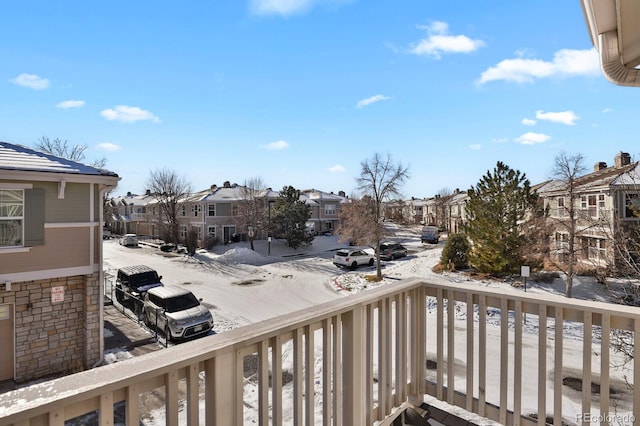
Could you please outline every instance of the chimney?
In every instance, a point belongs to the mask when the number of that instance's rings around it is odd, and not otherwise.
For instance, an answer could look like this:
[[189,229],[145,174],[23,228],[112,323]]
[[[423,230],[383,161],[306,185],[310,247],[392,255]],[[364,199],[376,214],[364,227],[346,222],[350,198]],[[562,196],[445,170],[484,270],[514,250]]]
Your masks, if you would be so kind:
[[226,188],[230,188],[231,186],[231,185],[230,181],[226,181],[223,183],[223,187]]
[[129,197],[133,195],[132,194],[131,192],[127,192],[127,196]]
[[216,184],[212,184],[210,187],[211,190],[213,191],[217,189],[217,185]]
[[146,193],[147,196],[150,196],[151,194],[151,190],[149,189],[147,189],[145,193]]
[[338,195],[342,197],[346,197],[346,193],[344,191],[340,191],[339,190]]
[[630,164],[630,155],[627,153],[621,151],[615,156],[614,161],[615,167],[621,167]]
[[606,162],[599,162],[594,165],[594,172],[595,172],[606,169],[607,167],[607,166]]

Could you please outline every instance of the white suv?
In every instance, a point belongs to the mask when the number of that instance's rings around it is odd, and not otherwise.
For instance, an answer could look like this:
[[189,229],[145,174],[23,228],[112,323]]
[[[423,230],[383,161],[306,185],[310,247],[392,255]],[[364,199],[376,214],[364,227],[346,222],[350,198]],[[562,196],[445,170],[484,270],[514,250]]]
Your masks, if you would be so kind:
[[360,248],[348,248],[346,249],[340,249],[333,255],[333,263],[337,266],[354,270],[359,266],[366,265],[373,266],[374,262],[373,254],[366,249]]
[[150,327],[154,327],[165,332],[167,340],[183,339],[206,334],[213,328],[213,319],[209,310],[189,291],[176,286],[164,286],[150,289],[146,294],[143,309],[145,323]]

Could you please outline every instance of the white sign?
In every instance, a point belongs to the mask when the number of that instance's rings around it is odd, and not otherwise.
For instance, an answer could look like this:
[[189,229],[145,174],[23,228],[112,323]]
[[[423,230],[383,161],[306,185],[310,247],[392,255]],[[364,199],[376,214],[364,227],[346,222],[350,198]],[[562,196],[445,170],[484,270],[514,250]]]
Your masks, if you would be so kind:
[[524,277],[529,277],[530,275],[530,266],[521,266],[521,276]]
[[52,303],[61,302],[65,301],[64,300],[64,287],[62,286],[55,286],[57,287],[52,287],[51,292],[51,297]]

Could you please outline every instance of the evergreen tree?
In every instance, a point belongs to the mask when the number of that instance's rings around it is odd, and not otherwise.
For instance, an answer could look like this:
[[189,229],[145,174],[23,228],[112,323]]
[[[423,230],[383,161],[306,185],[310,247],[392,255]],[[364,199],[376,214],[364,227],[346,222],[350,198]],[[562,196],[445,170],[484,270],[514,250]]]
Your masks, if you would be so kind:
[[466,216],[465,230],[472,243],[473,247],[469,254],[469,263],[481,272],[497,274],[515,273],[523,263],[522,258],[522,247],[524,239],[520,232],[519,225],[524,221],[528,214],[536,205],[536,194],[531,190],[530,183],[524,174],[510,168],[502,162],[498,162],[492,173],[488,171],[478,183],[468,191],[469,198],[465,206]]
[[302,244],[308,244],[315,238],[306,232],[306,223],[311,216],[311,207],[306,204],[305,201],[300,199],[300,191],[291,186],[285,186],[281,192],[273,207],[273,214],[272,221],[275,225],[279,236],[287,240],[289,246],[296,249]]
[[455,270],[463,269],[468,267],[468,255],[470,248],[467,238],[463,234],[457,233],[449,236],[441,255],[441,264],[445,267],[452,265]]

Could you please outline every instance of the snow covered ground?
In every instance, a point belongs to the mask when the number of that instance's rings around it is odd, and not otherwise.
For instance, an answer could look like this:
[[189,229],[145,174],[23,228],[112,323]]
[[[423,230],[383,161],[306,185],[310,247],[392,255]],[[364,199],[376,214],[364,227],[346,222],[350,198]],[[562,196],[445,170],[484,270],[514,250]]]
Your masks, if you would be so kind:
[[[443,242],[435,246],[420,244],[418,227],[398,231],[393,240],[401,242],[410,250],[407,257],[382,263],[384,279],[377,283],[368,282],[364,276],[375,274],[375,266],[361,268],[356,271],[345,271],[334,266],[330,260],[336,249],[347,246],[335,236],[316,237],[312,244],[295,250],[288,248],[285,241],[255,241],[255,251],[250,250],[248,243],[238,243],[214,247],[210,252],[200,251],[192,258],[182,255],[165,254],[151,247],[127,248],[121,247],[114,241],[105,241],[104,248],[105,269],[113,275],[119,267],[137,264],[145,264],[154,268],[162,275],[164,283],[183,286],[201,298],[214,314],[216,332],[220,332],[305,308],[309,306],[349,296],[375,286],[392,284],[398,280],[416,277],[433,282],[465,282],[465,284],[499,288],[504,292],[523,293],[523,287],[516,288],[506,283],[486,280],[476,281],[463,274],[436,274],[431,270],[439,260]],[[573,295],[577,299],[611,301],[611,290],[589,277],[580,277],[574,281]],[[581,330],[566,326],[565,340],[575,339],[575,351],[570,343],[566,343],[565,365],[579,376],[582,367],[581,346]],[[564,279],[556,279],[553,283],[547,284],[528,281],[527,293],[554,294],[561,298],[564,293]],[[570,425],[580,409],[581,393],[569,390],[566,394],[563,416]],[[530,319],[525,328],[524,344],[537,345],[537,323]],[[500,320],[498,313],[490,314],[488,332],[498,335]],[[163,424],[163,415],[159,410],[151,413],[148,424]],[[245,391],[247,406],[254,406],[251,398],[258,394],[249,387]],[[462,337],[455,347],[463,355],[466,343],[462,333],[456,333]],[[534,384],[523,380],[523,389],[538,395]],[[628,411],[628,402],[623,398],[618,401],[620,412]],[[615,383],[624,386],[625,371],[621,370]],[[523,412],[535,412],[537,405],[529,406],[524,401]],[[118,360],[126,359],[128,354],[110,354],[111,359]],[[456,388],[464,389],[464,378],[456,379]],[[600,350],[598,341],[594,341],[593,352],[597,354]],[[456,315],[456,320],[464,321],[464,311]],[[498,376],[499,365],[490,366]],[[498,396],[487,394],[488,401]],[[611,361],[620,361],[613,353]],[[547,406],[553,408],[552,398]],[[553,360],[549,359],[547,365],[553,365]],[[448,407],[453,413],[456,407]]]

